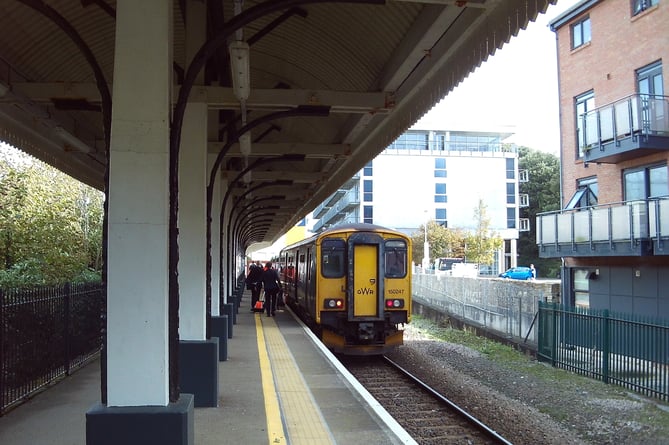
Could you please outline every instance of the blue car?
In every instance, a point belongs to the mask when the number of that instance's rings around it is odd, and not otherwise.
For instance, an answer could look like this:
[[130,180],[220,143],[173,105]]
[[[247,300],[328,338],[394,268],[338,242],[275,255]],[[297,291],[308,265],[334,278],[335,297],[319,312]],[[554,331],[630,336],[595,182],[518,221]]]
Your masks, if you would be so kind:
[[511,268],[504,272],[499,275],[499,277],[511,279],[522,280],[528,280],[533,278],[533,274],[531,268],[527,267],[520,266],[518,267]]

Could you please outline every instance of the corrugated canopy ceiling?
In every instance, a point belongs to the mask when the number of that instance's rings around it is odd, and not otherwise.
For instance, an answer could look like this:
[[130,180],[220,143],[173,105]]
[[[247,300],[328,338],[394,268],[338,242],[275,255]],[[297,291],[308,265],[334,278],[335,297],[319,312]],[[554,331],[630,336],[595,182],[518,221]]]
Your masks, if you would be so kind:
[[[219,167],[236,192],[238,206],[267,206],[261,198],[275,196],[270,221],[246,232],[244,243],[275,240],[337,189],[462,81],[466,76],[556,0],[474,0],[298,1],[243,1],[236,17],[233,0],[206,1],[206,23],[199,23],[209,40],[235,23],[242,23],[241,33],[227,33],[249,43],[251,92],[244,106],[247,122],[261,122],[251,130],[251,153],[245,157],[235,141],[241,124],[242,105],[233,92],[227,44],[220,47],[204,63],[204,85],[197,90],[209,102],[208,151],[216,154],[229,145]],[[100,79],[112,92],[116,2],[111,0],[7,0],[0,2],[0,138],[99,189],[104,189],[107,150],[105,124],[110,99],[105,99]],[[185,51],[187,0],[174,1],[174,97],[176,102],[188,68]],[[299,110],[296,117],[268,120],[269,113]],[[240,175],[248,164],[254,166],[246,180]]]

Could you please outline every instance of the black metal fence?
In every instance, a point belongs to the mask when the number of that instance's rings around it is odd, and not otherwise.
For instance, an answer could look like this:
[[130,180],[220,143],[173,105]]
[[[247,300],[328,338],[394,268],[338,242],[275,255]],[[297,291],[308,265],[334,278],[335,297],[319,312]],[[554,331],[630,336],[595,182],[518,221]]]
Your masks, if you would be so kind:
[[554,366],[559,367],[609,383],[617,384],[643,394],[663,400],[669,400],[669,321],[626,314],[614,313],[607,310],[596,310],[566,307],[555,304],[539,303],[539,326],[538,359],[549,362]]
[[101,348],[101,329],[102,287],[101,283],[68,284],[62,286],[15,290],[0,290],[0,415],[52,382],[64,377],[96,356]]

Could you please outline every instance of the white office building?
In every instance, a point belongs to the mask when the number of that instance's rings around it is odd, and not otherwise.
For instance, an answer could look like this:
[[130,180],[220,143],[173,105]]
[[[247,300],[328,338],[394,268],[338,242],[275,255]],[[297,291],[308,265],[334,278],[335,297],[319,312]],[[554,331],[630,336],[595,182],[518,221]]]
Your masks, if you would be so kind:
[[365,222],[394,228],[411,235],[428,220],[433,220],[449,228],[476,230],[478,223],[475,217],[475,208],[482,199],[491,223],[491,229],[505,240],[504,248],[497,254],[492,274],[516,265],[518,231],[527,230],[529,221],[519,219],[519,207],[527,204],[527,196],[519,196],[518,183],[527,179],[525,173],[518,170],[518,155],[515,145],[502,143],[512,133],[430,130],[417,130],[411,129],[402,135],[313,212],[313,218],[317,220],[312,228],[315,232],[344,223]]

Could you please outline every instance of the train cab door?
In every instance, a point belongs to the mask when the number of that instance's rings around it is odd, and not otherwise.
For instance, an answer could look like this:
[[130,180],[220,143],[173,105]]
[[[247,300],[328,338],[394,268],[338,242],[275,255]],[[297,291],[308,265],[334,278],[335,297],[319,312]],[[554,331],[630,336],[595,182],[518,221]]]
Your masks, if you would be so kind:
[[364,233],[353,234],[349,239],[349,275],[348,279],[349,287],[348,293],[353,302],[349,306],[349,320],[377,320],[382,312],[382,301],[379,297],[382,293],[383,280],[379,278],[379,260],[383,239],[376,234]]

